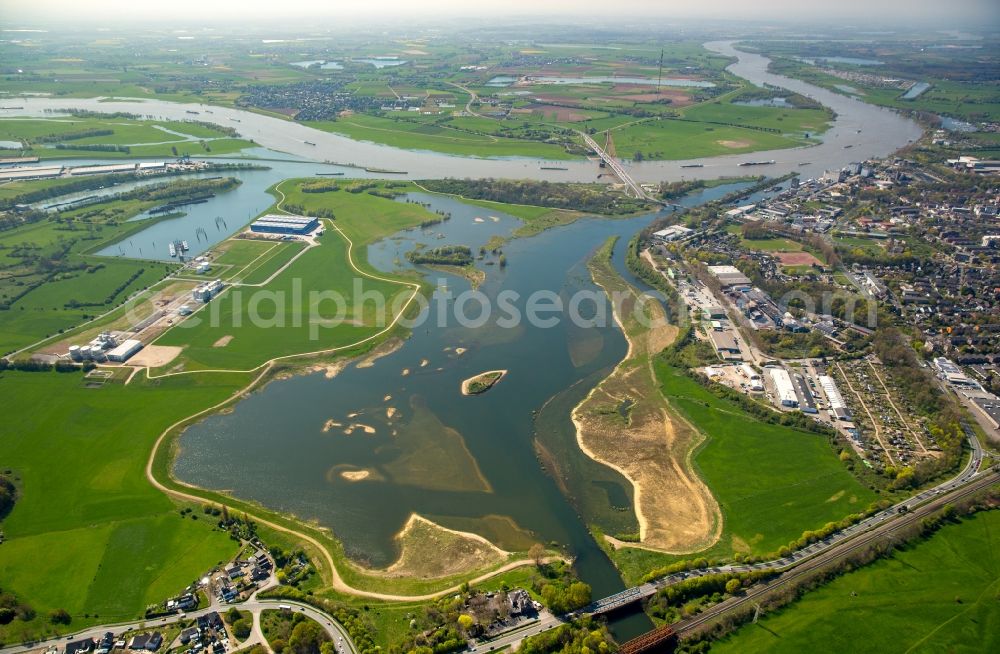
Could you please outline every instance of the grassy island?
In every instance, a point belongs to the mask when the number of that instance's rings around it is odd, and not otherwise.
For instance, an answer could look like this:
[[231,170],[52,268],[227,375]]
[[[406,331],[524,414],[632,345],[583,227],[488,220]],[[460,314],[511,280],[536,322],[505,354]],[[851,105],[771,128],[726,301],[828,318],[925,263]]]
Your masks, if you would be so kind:
[[463,395],[476,395],[484,393],[490,389],[502,379],[507,374],[507,370],[495,370],[481,373],[463,381],[461,389]]

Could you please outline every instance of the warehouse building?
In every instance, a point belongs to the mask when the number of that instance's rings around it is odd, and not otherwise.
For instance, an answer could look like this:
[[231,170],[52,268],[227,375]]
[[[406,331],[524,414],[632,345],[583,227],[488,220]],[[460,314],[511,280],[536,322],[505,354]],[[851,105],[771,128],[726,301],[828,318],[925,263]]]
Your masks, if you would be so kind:
[[133,173],[137,170],[137,163],[130,163],[128,164],[92,165],[73,167],[69,169],[70,175],[75,176],[98,174],[110,174]]
[[789,374],[784,368],[774,367],[770,367],[768,371],[773,383],[780,402],[782,406],[794,408],[798,407],[799,400]]
[[7,169],[0,171],[0,181],[9,181],[39,179],[58,177],[63,173],[63,166],[34,166],[32,167],[16,167]]
[[738,286],[750,286],[751,280],[733,265],[717,265],[715,266],[708,266],[709,271],[718,279],[723,288]]
[[107,356],[108,360],[121,363],[126,361],[130,358],[137,352],[142,349],[143,345],[140,341],[133,339],[129,339],[124,341],[119,345],[113,349],[107,352]]
[[664,229],[654,232],[653,237],[657,240],[664,243],[676,241],[686,237],[692,234],[694,230],[681,225],[674,225]]
[[740,348],[733,331],[729,330],[718,331],[712,330],[708,334],[719,356],[724,360],[738,361],[742,359]]
[[311,233],[318,227],[319,221],[316,217],[268,214],[258,219],[251,224],[250,231],[257,233],[288,234],[303,235]]
[[818,380],[827,398],[830,413],[835,419],[843,421],[851,421],[852,417],[848,408],[833,378],[827,375],[818,376]]

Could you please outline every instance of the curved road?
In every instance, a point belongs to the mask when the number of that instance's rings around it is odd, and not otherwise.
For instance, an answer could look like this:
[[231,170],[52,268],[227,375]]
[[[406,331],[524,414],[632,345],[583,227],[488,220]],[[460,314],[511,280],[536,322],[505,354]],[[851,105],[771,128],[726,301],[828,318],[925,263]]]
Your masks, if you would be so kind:
[[27,651],[42,650],[54,646],[64,645],[68,641],[89,638],[99,639],[108,631],[118,635],[131,631],[159,629],[183,621],[187,622],[215,611],[222,613],[232,607],[251,613],[254,619],[254,630],[249,637],[233,650],[261,643],[262,637],[260,633],[260,614],[265,610],[278,610],[282,606],[289,606],[294,612],[300,612],[320,624],[338,647],[339,654],[358,654],[356,647],[343,626],[330,615],[310,605],[298,601],[281,599],[257,599],[254,594],[248,601],[239,604],[225,605],[212,605],[204,609],[151,620],[141,620],[90,627],[70,635],[32,643],[7,646],[0,649],[0,654],[19,654]]
[[[527,158],[475,158],[409,150],[352,139],[312,128],[303,124],[234,108],[153,100],[130,101],[41,97],[18,97],[19,108],[0,110],[0,117],[45,116],[47,110],[87,109],[92,111],[137,113],[161,119],[188,120],[194,118],[234,128],[240,135],[270,149],[293,154],[308,160],[408,172],[404,177],[419,179],[450,177],[463,178],[503,177],[541,179],[557,182],[588,182],[596,180],[599,170],[592,161],[558,161],[556,166],[565,170],[540,169],[554,162]],[[815,177],[829,169],[838,169],[854,161],[885,156],[921,136],[920,126],[892,111],[797,80],[767,73],[768,58],[736,49],[732,42],[712,42],[704,45],[713,52],[738,58],[729,71],[758,85],[768,84],[804,94],[835,110],[837,119],[819,145],[738,155],[729,155],[685,161],[648,161],[629,165],[627,174],[640,183],[745,175],[749,170],[738,164],[749,160],[774,160],[776,164],[750,170],[776,176],[792,171]],[[682,168],[689,163],[703,164],[702,168]]]

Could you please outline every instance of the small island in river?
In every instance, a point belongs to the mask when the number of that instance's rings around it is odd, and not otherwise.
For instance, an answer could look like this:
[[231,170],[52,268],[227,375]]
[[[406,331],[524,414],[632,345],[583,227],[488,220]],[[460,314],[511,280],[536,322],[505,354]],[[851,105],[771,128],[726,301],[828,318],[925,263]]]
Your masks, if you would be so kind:
[[508,370],[495,370],[481,373],[467,379],[462,382],[461,391],[463,395],[476,395],[481,394],[489,390],[507,374]]

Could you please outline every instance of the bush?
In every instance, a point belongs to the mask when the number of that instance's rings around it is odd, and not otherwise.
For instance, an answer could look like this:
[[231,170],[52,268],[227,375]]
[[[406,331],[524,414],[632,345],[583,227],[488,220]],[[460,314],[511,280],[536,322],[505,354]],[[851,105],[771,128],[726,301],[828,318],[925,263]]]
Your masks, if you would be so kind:
[[72,619],[69,613],[64,609],[56,609],[50,613],[49,619],[52,624],[59,624],[66,625],[70,624]]
[[232,630],[234,635],[241,640],[245,639],[250,635],[252,628],[252,623],[247,618],[240,618],[231,624]]

